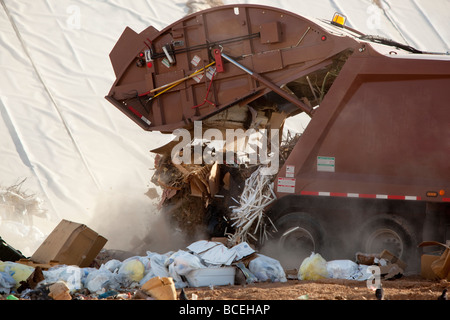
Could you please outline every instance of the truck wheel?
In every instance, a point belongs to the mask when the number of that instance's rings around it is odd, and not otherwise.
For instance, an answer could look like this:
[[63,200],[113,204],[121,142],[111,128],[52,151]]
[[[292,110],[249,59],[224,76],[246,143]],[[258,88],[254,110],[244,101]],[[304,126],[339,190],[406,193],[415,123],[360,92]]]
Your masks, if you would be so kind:
[[300,212],[293,212],[282,216],[275,221],[274,223],[277,230],[276,237],[276,253],[282,265],[286,268],[299,268],[300,265],[304,258],[310,256],[312,252],[319,252],[323,245],[323,232],[321,229],[320,225],[313,217],[306,213]]
[[364,253],[375,254],[381,253],[383,250],[387,250],[408,264],[409,259],[413,258],[415,254],[415,245],[417,244],[412,230],[405,221],[399,219],[388,215],[382,215],[366,222],[361,230],[359,239],[360,239]]

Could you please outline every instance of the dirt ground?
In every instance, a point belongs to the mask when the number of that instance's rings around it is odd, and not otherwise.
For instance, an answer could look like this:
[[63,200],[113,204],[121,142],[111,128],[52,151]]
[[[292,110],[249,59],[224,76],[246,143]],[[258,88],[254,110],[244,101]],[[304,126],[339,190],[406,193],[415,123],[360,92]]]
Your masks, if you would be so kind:
[[[283,283],[258,283],[243,285],[234,285],[213,287],[189,288],[184,289],[188,299],[192,299],[192,294],[197,295],[197,300],[314,300],[376,300],[374,290],[368,289],[366,281],[345,280],[333,279],[324,279],[312,281],[289,280]],[[441,295],[444,288],[450,288],[449,282],[445,280],[439,280],[433,281],[424,279],[419,275],[411,275],[392,280],[381,281],[383,287],[386,300],[436,300]]]

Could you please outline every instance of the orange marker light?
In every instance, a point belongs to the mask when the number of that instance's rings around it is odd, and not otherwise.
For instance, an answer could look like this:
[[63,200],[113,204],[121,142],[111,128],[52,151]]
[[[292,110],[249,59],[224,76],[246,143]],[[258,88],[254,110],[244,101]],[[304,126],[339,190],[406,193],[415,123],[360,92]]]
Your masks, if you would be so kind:
[[341,27],[343,27],[346,21],[346,17],[343,15],[336,12],[334,15],[331,23],[334,25]]

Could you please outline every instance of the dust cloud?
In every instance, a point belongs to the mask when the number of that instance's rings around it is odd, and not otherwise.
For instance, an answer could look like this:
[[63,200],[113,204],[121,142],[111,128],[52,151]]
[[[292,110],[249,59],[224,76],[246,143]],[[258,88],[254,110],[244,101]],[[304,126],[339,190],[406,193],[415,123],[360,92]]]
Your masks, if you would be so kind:
[[135,255],[145,255],[147,251],[163,253],[184,248],[186,245],[183,235],[171,227],[168,221],[158,208],[158,199],[150,199],[146,194],[124,194],[106,194],[101,196],[94,211],[93,217],[88,226],[104,237],[108,240],[104,248],[108,250],[120,250],[129,252]]

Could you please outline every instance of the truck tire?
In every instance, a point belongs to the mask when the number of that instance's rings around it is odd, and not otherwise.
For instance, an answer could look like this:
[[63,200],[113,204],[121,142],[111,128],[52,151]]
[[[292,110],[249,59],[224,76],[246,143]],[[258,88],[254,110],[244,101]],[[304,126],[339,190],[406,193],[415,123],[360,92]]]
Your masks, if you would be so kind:
[[286,268],[299,268],[301,262],[313,252],[320,252],[323,246],[324,238],[324,233],[319,223],[310,214],[302,212],[293,212],[280,216],[274,223],[277,230],[276,235],[276,253],[282,265]]
[[416,257],[417,247],[417,242],[413,230],[406,221],[398,217],[385,214],[370,219],[364,223],[359,233],[358,241],[360,241],[361,246],[359,250],[369,254],[378,254],[385,250],[387,250],[409,265],[412,260]]

